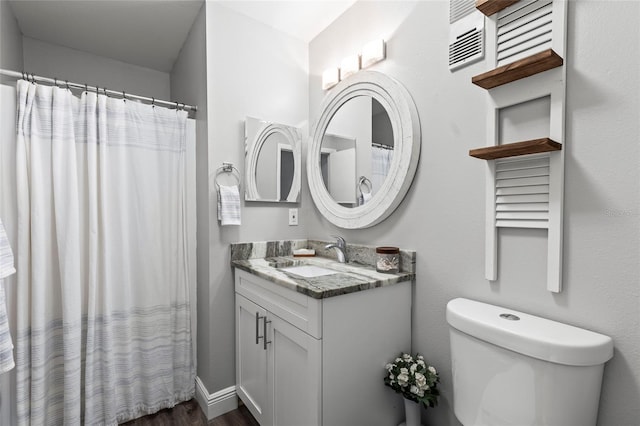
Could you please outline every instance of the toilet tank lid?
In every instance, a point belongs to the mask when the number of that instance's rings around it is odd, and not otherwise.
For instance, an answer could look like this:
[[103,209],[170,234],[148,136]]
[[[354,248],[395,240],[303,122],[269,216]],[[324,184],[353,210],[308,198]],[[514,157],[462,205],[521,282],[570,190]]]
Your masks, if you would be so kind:
[[519,353],[550,362],[567,365],[586,366],[602,364],[613,356],[613,341],[609,336],[510,309],[462,298],[452,299],[447,305],[446,316],[449,326],[476,338]]

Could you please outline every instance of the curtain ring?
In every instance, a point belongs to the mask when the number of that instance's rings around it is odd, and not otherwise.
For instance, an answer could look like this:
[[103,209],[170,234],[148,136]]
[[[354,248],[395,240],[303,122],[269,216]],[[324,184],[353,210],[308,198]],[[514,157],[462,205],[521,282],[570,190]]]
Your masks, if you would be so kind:
[[33,73],[31,74],[32,82],[35,86],[36,82],[35,75]]
[[54,86],[58,87],[56,86],[58,86],[58,82],[56,77],[54,77]]
[[175,107],[177,111],[179,107],[179,106],[178,102],[175,102]]
[[66,88],[68,90],[70,90],[69,84],[68,80],[65,80]]
[[126,102],[126,95],[124,90],[122,91],[123,101]]
[[88,94],[88,86],[85,82],[84,87],[85,85],[85,93]]
[[152,108],[155,108],[155,99],[156,98],[152,97]]

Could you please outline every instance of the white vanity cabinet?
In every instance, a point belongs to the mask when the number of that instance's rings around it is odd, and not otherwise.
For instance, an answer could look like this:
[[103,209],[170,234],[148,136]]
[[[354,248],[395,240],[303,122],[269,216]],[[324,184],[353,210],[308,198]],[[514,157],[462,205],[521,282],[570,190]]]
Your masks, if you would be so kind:
[[235,274],[236,309],[236,392],[262,426],[345,426],[398,424],[403,418],[402,398],[384,385],[385,365],[402,351],[411,351],[411,282],[407,281],[383,287],[320,299],[314,298],[236,268]]

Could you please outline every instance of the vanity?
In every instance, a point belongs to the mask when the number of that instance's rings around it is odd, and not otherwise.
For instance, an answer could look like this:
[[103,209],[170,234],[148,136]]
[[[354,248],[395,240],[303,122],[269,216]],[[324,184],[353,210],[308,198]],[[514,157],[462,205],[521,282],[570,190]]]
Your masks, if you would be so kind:
[[[342,264],[324,241],[293,240],[231,244],[231,261],[235,277],[236,361],[236,393],[262,426],[345,426],[398,424],[404,417],[403,398],[384,385],[385,365],[404,351],[411,352],[412,285],[415,281],[415,251],[400,250],[400,273],[377,273],[375,266],[375,247],[347,245],[334,247],[350,261]],[[360,71],[339,83],[327,93],[311,132],[307,158],[307,174],[310,194],[319,213],[335,226],[346,229],[360,229],[374,226],[389,217],[400,204],[410,187],[417,168],[421,145],[421,129],[416,107],[407,89],[392,77],[374,71]],[[247,117],[245,124],[246,154],[246,201],[288,203],[300,201],[300,130],[283,124]],[[313,248],[317,257],[301,258],[292,256],[294,249]]]
[[[323,425],[327,426],[396,424],[403,418],[402,399],[383,384],[384,365],[402,351],[411,350],[411,300],[412,284],[415,278],[415,251],[401,251],[401,272],[394,274],[377,273],[373,264],[375,248],[366,246],[349,246],[351,263],[340,263],[323,247],[327,242],[307,240],[256,243],[232,244],[232,264],[235,273],[236,351],[236,389],[238,395],[261,425]],[[322,256],[304,258],[292,257],[293,249],[317,246],[316,253]]]

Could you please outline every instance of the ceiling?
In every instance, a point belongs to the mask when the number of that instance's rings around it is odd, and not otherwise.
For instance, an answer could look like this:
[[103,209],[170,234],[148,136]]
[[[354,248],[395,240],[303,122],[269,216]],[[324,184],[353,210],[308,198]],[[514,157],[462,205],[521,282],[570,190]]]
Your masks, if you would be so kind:
[[[190,29],[202,6],[203,0],[9,0],[23,35],[29,37],[133,64],[166,72],[170,72]],[[220,4],[301,40],[308,42],[353,4],[356,0],[320,0],[274,1],[216,0]]]

